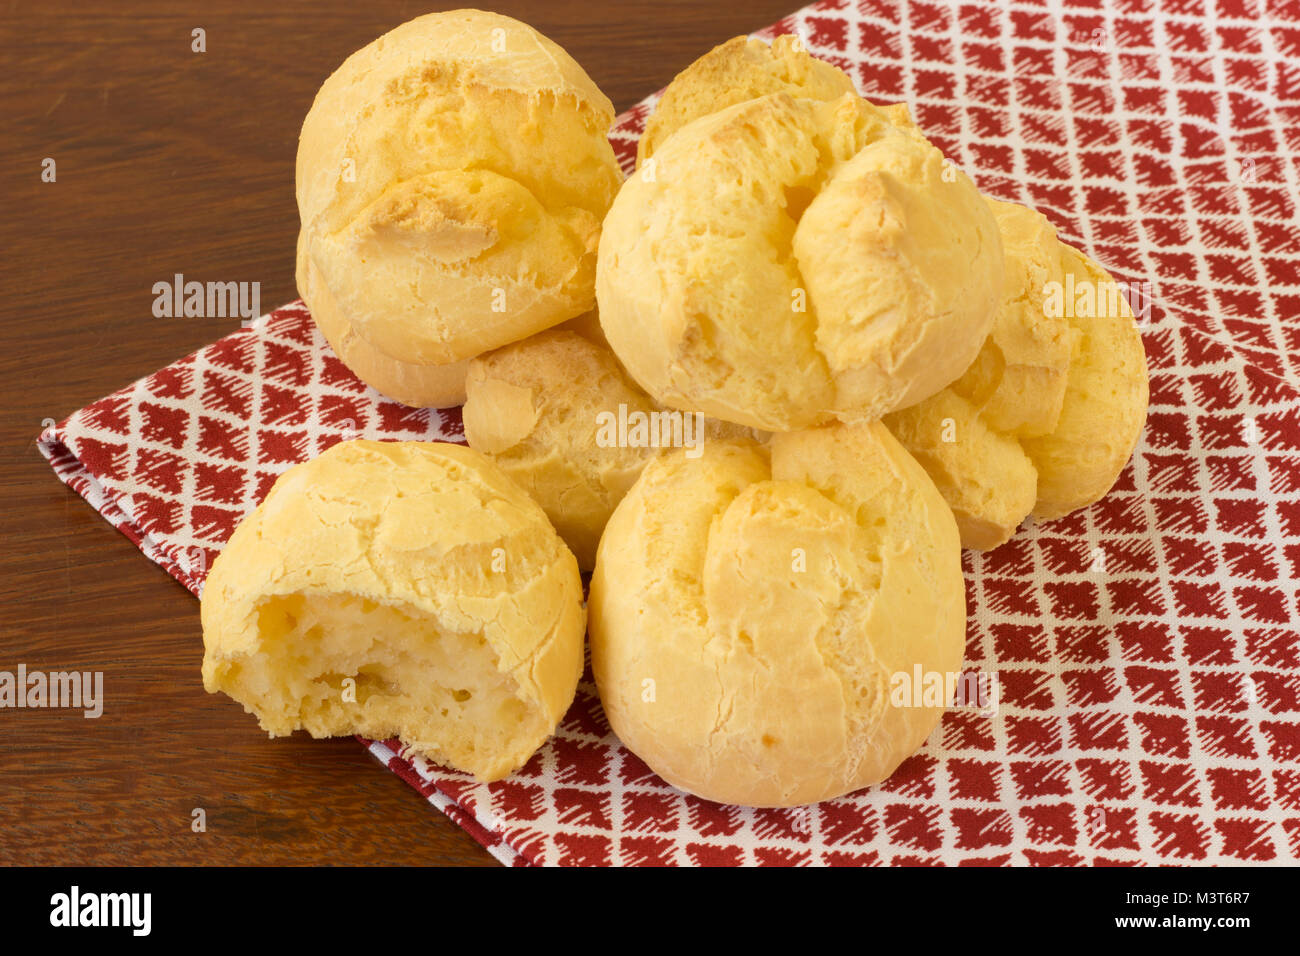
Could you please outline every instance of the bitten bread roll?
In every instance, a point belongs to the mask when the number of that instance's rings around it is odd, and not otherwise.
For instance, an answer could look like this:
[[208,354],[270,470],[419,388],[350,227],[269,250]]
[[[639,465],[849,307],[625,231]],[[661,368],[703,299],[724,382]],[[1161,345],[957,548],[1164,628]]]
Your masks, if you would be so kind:
[[380,739],[396,736],[416,753],[490,781],[518,769],[550,735],[572,701],[583,664],[584,608],[581,582],[576,562],[538,506],[485,457],[463,446],[439,443],[353,441],[340,444],[281,475],[262,504],[241,523],[213,566],[202,596],[204,686],[238,700],[273,737],[304,728],[314,737],[354,734]]
[[[1016,204],[987,200],[999,223],[1007,268],[1002,307],[989,337],[972,366],[952,385],[917,405],[885,417],[886,425],[928,472],[955,513],[964,547],[987,550],[1005,543],[1027,516],[1056,517],[1098,500],[1112,486],[1132,452],[1146,416],[1147,388],[1144,351],[1131,311],[1115,283],[1100,267],[1057,239],[1055,230],[1042,215]],[[1085,316],[1051,298],[1068,288],[1091,289]]]
[[[585,571],[593,569],[598,542],[611,513],[651,458],[672,447],[684,447],[695,456],[706,441],[724,437],[766,437],[734,425],[659,407],[630,380],[610,350],[599,345],[598,326],[576,320],[562,329],[549,330],[470,361],[463,420],[468,444],[489,457],[542,507]],[[581,326],[586,337],[568,329]]]
[[671,784],[712,801],[757,806],[789,806],[829,799],[883,780],[929,736],[944,708],[890,699],[896,674],[957,674],[964,652],[965,605],[957,529],[951,512],[922,469],[878,422],[855,426],[838,425],[772,436],[769,449],[748,442],[710,442],[695,461],[678,452],[652,460],[612,516],[601,542],[589,597],[592,668],[604,710],[621,741]]
[[[398,364],[400,384],[424,374],[402,372],[402,366],[449,366],[579,315],[594,305],[595,260],[600,228],[621,177],[606,135],[614,115],[611,103],[564,50],[523,23],[498,14],[464,10],[425,15],[402,25],[351,56],[322,86],[301,128],[296,173],[307,289],[300,290],[314,314],[327,295],[326,320],[338,340],[347,332],[367,343],[339,353],[362,378],[373,373],[377,353]],[[439,384],[453,373],[428,372]]]
[[735,104],[677,129],[655,150],[654,176],[637,173],[623,185],[605,221],[597,270],[597,293],[603,330],[616,354],[639,385],[662,404],[765,430],[788,431],[834,420],[864,422],[925,399],[956,379],[974,359],[991,327],[1001,291],[1002,256],[996,224],[972,183],[914,129],[849,92],[830,102],[779,92]]

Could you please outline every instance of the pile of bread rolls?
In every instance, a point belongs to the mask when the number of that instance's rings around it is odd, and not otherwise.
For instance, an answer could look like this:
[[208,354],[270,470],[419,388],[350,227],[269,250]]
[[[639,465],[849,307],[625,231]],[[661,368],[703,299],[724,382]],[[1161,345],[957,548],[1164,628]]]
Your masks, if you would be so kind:
[[[414,406],[463,404],[467,447],[438,443],[348,441],[285,473],[217,558],[203,594],[204,684],[241,702],[270,734],[394,736],[425,757],[492,781],[519,769],[554,730],[575,696],[588,637],[596,689],[618,739],[671,784],[715,802],[784,807],[832,798],[885,779],[928,738],[949,700],[898,701],[890,690],[897,674],[955,675],[962,667],[966,612],[960,548],[997,548],[1029,517],[1051,520],[1105,495],[1132,453],[1146,415],[1144,351],[1128,304],[1064,311],[1049,304],[1051,283],[1111,284],[1102,267],[1062,242],[1038,212],[985,197],[919,131],[905,107],[869,104],[840,70],[809,55],[792,36],[767,44],[738,37],[710,51],[674,79],[648,122],[634,173],[624,182],[607,139],[614,108],[571,56],[529,27],[502,15],[466,10],[418,17],[351,56],[323,85],[303,125],[297,161],[298,287],[328,344],[357,376],[385,396]],[[580,571],[592,572],[585,606]]]

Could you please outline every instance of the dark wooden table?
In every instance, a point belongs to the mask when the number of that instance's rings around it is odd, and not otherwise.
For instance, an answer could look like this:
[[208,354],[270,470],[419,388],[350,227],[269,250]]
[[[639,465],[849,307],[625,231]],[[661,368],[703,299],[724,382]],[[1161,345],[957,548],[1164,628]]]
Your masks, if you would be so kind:
[[[0,670],[102,670],[106,705],[98,721],[67,710],[0,710],[0,864],[491,864],[492,857],[351,740],[267,739],[235,702],[203,693],[199,673],[202,650],[197,601],[56,479],[34,445],[43,419],[56,419],[236,328],[237,320],[152,318],[153,284],[178,272],[199,280],[259,281],[265,310],[296,297],[292,260],[297,226],[293,176],[298,129],[317,86],[349,53],[407,19],[448,5],[401,2],[203,2],[187,13],[158,0],[113,4],[54,1],[8,5],[0,14],[0,134],[3,182],[0,204],[0,362],[4,363],[0,453],[5,498],[0,536]],[[622,111],[717,42],[766,25],[798,6],[797,0],[602,2],[500,2],[493,8],[527,21],[568,49]],[[191,30],[206,30],[206,53],[191,52]],[[191,832],[193,809],[206,810],[207,832]],[[57,182],[40,179],[45,157],[56,161]]]

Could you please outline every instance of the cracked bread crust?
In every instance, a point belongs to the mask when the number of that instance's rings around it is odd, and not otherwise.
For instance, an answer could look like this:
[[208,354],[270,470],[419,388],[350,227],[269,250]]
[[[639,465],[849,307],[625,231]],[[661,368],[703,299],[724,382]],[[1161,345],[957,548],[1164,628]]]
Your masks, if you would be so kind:
[[965,606],[957,525],[932,482],[879,422],[857,426],[837,425],[773,436],[769,447],[743,441],[713,442],[693,461],[678,453],[652,460],[613,514],[600,545],[588,603],[593,670],[604,709],[621,741],[673,785],[716,802],[758,806],[791,806],[829,799],[885,779],[922,744],[940,718],[944,706],[894,706],[890,693],[892,674],[959,671],[964,650]]
[[584,569],[592,569],[599,537],[614,506],[632,485],[653,449],[597,446],[598,414],[620,407],[647,415],[657,408],[627,377],[610,352],[568,330],[550,330],[471,360],[467,384],[467,399],[462,414],[468,444],[490,457],[545,509]]
[[[1090,504],[1109,491],[1132,452],[1145,419],[1147,384],[1142,343],[1124,302],[1111,314],[1088,317],[1049,315],[1044,307],[1045,287],[1069,277],[1081,282],[1109,284],[1111,279],[1099,265],[1059,242],[1049,221],[1029,208],[985,198],[997,223],[1004,255],[1004,286],[991,330],[973,362],[955,381],[926,399],[885,415],[892,432],[927,470],[956,514],[964,547],[987,550],[1006,542],[1029,514],[1048,519]],[[672,81],[649,120],[638,158],[644,164],[681,126],[730,105],[780,91],[805,99],[831,101],[853,87],[846,74],[804,52],[793,37],[785,36],[770,44],[736,37],[699,58]],[[904,104],[882,108],[894,126],[920,136]]]
[[447,366],[571,318],[592,307],[596,249],[602,220],[621,178],[606,134],[614,115],[611,103],[564,50],[523,23],[497,14],[463,10],[422,16],[398,27],[348,58],[323,84],[302,126],[296,167],[297,197],[303,232],[302,254],[315,272],[314,288],[327,291],[344,326],[386,358],[411,365]]
[[[281,475],[262,504],[241,523],[213,566],[202,596],[205,689],[224,692],[244,705],[273,737],[306,728],[314,737],[353,734],[382,739],[395,735],[416,752],[490,781],[516,770],[547,739],[573,699],[582,666],[585,615],[578,566],[537,505],[485,457],[463,446],[439,443],[353,441],[342,443]],[[343,695],[344,680],[352,680],[353,701]]]
[[[1096,502],[1110,490],[1131,457],[1145,425],[1149,399],[1149,379],[1143,342],[1130,306],[1121,294],[1116,301],[1117,309],[1097,308],[1095,316],[1067,314],[1074,343],[1060,415],[1051,433],[1024,439],[1024,446],[1038,473],[1037,499],[1032,513],[1037,520],[1051,520]],[[1067,244],[1059,244],[1063,271],[1080,286],[1088,282],[1095,289],[1113,288],[1114,280],[1098,263]]]
[[717,46],[696,60],[674,78],[657,104],[638,143],[637,168],[641,167],[674,131],[696,118],[760,96],[782,91],[817,100],[833,100],[856,91],[851,79],[837,67],[809,55],[794,36],[777,37],[770,45],[741,35]]
[[1004,300],[991,334],[973,364],[955,383],[923,402],[885,417],[885,424],[926,469],[956,514],[964,547],[988,551],[1008,541],[1025,517],[1055,518],[1097,501],[1112,487],[1132,453],[1144,423],[1148,398],[1145,353],[1131,310],[1122,296],[1096,296],[1105,306],[1092,315],[1059,314],[1046,306],[1048,290],[1068,278],[1081,288],[1112,289],[1114,280],[1096,263],[1060,241],[1046,217],[1023,206],[987,199],[999,223],[1006,260]]
[[358,335],[338,306],[312,260],[304,254],[305,233],[299,233],[296,280],[300,295],[309,306],[313,320],[334,353],[358,378],[385,396],[412,407],[444,408],[463,404],[466,397],[466,376],[469,360],[445,365],[423,365],[394,358],[381,351]]
[[973,185],[894,110],[880,110],[851,93],[827,102],[778,91],[694,120],[671,134],[656,151],[655,176],[634,175],[623,185],[604,223],[597,269],[597,292],[602,326],[613,349],[635,380],[661,404],[756,428],[784,432],[833,421],[864,422],[923,400],[956,379],[974,359],[990,329],[1001,292],[1002,254],[996,223]]
[[[587,323],[572,323],[561,329],[552,329],[471,360],[466,385],[468,397],[462,411],[466,438],[470,446],[486,454],[542,506],[584,570],[592,570],[599,538],[614,507],[635,481],[648,459],[664,452],[659,447],[603,445],[598,441],[602,414],[617,419],[622,413],[651,422],[665,411],[636,386]],[[698,434],[692,419],[688,436],[680,413],[673,413],[684,425],[677,436],[700,444],[724,437],[767,437],[762,433],[707,418]]]
[[987,551],[1006,542],[1033,509],[1037,494],[1037,472],[1021,444],[1025,438],[1050,432],[1056,427],[1065,393],[1072,339],[1066,318],[1049,316],[1043,308],[1044,287],[1062,276],[1056,232],[1045,218],[1027,207],[985,199],[999,223],[1005,262],[1004,296],[991,332],[973,363],[958,380],[926,400],[883,418],[893,435],[920,461],[954,511],[964,547]]

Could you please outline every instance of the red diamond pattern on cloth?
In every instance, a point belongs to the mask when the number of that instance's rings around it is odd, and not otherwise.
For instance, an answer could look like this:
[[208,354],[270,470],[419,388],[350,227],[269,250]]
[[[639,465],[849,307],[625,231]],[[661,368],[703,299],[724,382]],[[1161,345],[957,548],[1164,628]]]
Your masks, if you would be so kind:
[[[1150,420],[1133,460],[1105,500],[1068,518],[1028,528],[992,554],[965,554],[969,613],[967,670],[997,674],[996,713],[952,708],[923,748],[883,785],[811,808],[755,810],[711,804],[673,790],[613,738],[587,675],[557,735],[514,776],[487,786],[400,753],[396,742],[367,742],[370,751],[507,865],[1015,865],[1293,862],[1300,858],[1300,293],[1300,7],[1292,3],[1137,4],[1099,0],[1077,11],[1057,3],[863,0],[814,4],[758,34],[799,33],[812,53],[838,64],[876,102],[905,101],[934,141],[994,196],[1033,204],[1120,279],[1152,282],[1154,304],[1142,328],[1152,376]],[[43,434],[39,445],[59,476],[196,595],[223,542],[284,469],[347,437],[463,441],[458,409],[408,410],[358,383],[330,352],[298,302],[72,415]],[[622,115],[610,137],[626,170],[654,96]]]

